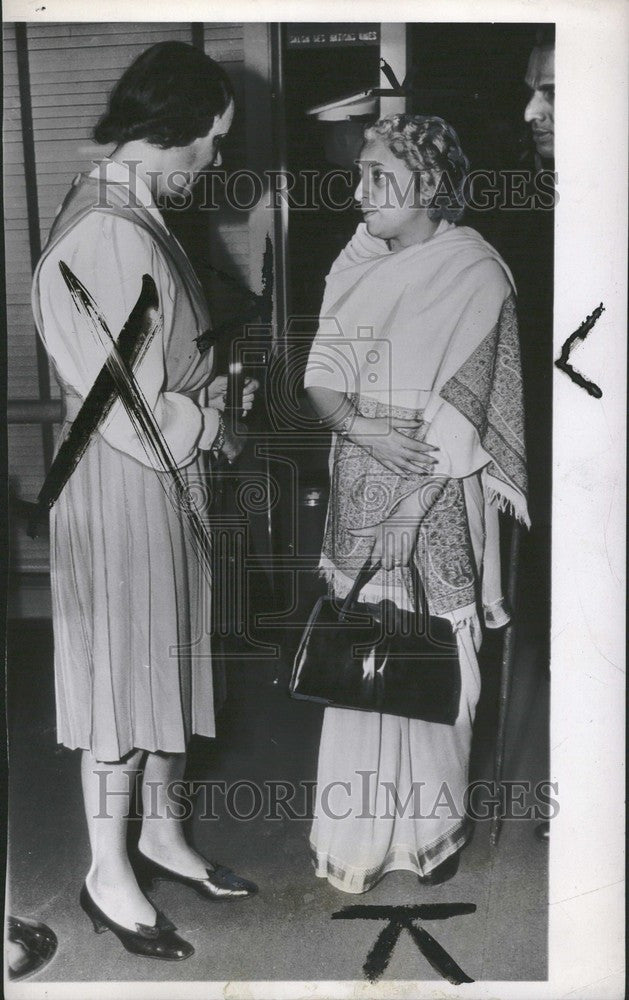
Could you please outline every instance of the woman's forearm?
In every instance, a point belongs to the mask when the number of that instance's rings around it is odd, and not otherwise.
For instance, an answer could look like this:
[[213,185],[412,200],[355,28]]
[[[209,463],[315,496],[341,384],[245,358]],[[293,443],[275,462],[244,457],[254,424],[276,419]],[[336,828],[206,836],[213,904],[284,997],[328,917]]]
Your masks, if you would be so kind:
[[420,473],[425,476],[436,462],[434,446],[411,436],[421,427],[421,420],[417,418],[385,417],[368,417],[359,413],[349,398],[341,391],[311,385],[307,391],[322,426],[341,434],[354,444],[364,449],[387,470],[407,480],[413,475]]
[[354,433],[358,433],[361,423],[366,419],[358,414],[355,407],[347,396],[339,391],[317,386],[310,386],[306,390],[310,401],[322,425],[327,429],[345,433],[352,438]]

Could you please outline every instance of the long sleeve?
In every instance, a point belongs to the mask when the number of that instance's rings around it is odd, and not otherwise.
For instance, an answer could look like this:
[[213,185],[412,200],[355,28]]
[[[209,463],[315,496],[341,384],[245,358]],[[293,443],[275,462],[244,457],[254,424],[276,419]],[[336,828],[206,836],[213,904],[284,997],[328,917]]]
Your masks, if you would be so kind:
[[462,479],[480,470],[490,462],[491,457],[482,446],[476,430],[466,418],[450,404],[444,401],[426,431],[425,439],[440,450],[436,453],[437,463],[434,469],[434,474]]
[[335,323],[333,318],[322,317],[310,350],[304,376],[304,387],[308,388],[313,386],[326,388],[349,395],[360,393],[360,362],[357,351],[357,343],[346,337],[340,327]]
[[[42,337],[61,382],[84,399],[106,360],[106,352],[76,310],[59,269],[59,261],[63,260],[89,291],[113,336],[117,337],[139,296],[143,274],[149,273],[156,283],[163,324],[163,337],[155,337],[133,372],[178,467],[185,466],[196,457],[201,438],[209,438],[216,417],[187,396],[166,389],[165,345],[175,322],[173,282],[163,258],[150,236],[127,220],[98,213],[90,213],[71,230],[51,252],[42,265],[39,282],[40,305],[43,318]],[[122,404],[118,400],[99,431],[108,443],[146,465],[153,465]]]
[[207,406],[207,387],[205,387],[199,392],[198,400],[203,416],[203,429],[198,444],[199,449],[205,451],[210,451],[218,433],[220,421],[221,413],[217,408]]

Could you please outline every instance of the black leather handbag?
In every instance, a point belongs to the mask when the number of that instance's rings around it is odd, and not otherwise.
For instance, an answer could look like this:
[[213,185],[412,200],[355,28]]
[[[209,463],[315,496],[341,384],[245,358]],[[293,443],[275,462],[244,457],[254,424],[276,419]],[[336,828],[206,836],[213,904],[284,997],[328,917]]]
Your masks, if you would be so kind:
[[413,574],[416,608],[414,612],[402,611],[391,600],[372,605],[357,602],[358,594],[378,570],[368,560],[361,569],[349,594],[340,607],[339,600],[328,596],[320,597],[313,609],[303,634],[295,659],[289,689],[291,697],[319,702],[325,705],[367,711],[373,711],[453,726],[458,715],[461,689],[461,679],[456,636],[449,621],[429,615],[425,592],[417,571]]

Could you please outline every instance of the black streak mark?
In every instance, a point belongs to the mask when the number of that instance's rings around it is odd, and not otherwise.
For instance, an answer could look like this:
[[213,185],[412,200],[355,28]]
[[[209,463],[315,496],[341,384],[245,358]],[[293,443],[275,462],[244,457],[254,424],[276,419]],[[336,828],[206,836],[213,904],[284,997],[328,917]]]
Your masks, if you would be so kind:
[[476,905],[464,903],[428,904],[410,906],[395,906],[362,905],[348,906],[332,914],[332,919],[367,919],[387,921],[370,950],[363,966],[364,974],[372,983],[381,977],[387,968],[396,943],[402,932],[407,930],[420,951],[439,975],[454,985],[473,982],[434,938],[422,927],[416,925],[415,921],[447,919],[459,915],[469,914],[476,911]]
[[245,325],[259,318],[264,323],[270,323],[272,318],[273,304],[273,253],[272,244],[267,234],[262,269],[262,294],[258,295],[242,284],[230,274],[211,265],[207,266],[206,270],[220,278],[223,282],[246,296],[249,301],[248,307],[239,313],[213,329],[206,331],[197,338],[196,342],[199,352],[203,353],[209,348],[214,346],[221,336],[239,330]]
[[273,246],[269,236],[267,233],[265,244],[265,249],[263,257],[262,274],[262,284],[261,307],[260,316],[263,323],[270,324],[272,320],[273,310],[273,293],[274,271]]
[[115,342],[91,295],[64,262],[60,261],[59,266],[76,308],[87,322],[97,340],[111,344],[112,348],[106,360],[106,366],[111,374],[120,398],[151,463],[156,468],[168,473],[174,490],[174,495],[160,476],[160,482],[176,512],[181,515],[196,543],[198,557],[210,583],[212,578],[212,540],[194,500],[194,495],[189,491],[187,481],[177,466],[166,439],[136,380],[134,373],[120,355]]
[[[106,418],[118,396],[116,383],[105,363],[93,384],[57,453],[39,493],[37,503],[29,506],[28,534],[32,538],[37,537],[39,523],[58,498],[86,450],[94,434]],[[148,275],[143,275],[141,294],[116,342],[122,360],[131,368],[140,360],[159,327],[159,299],[154,280]]]
[[573,367],[568,361],[573,348],[578,342],[583,342],[605,309],[602,302],[584,321],[575,332],[570,335],[563,345],[559,359],[555,360],[555,365],[572,379],[576,384],[584,389],[592,396],[600,399],[603,394],[601,389],[594,383],[588,380],[577,371]]

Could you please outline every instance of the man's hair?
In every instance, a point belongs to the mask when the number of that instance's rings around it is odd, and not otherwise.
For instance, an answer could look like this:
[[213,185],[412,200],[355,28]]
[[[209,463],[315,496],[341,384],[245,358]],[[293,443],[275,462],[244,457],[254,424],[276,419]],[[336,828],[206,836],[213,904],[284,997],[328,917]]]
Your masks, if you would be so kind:
[[416,188],[426,184],[426,174],[430,175],[433,185],[437,188],[442,177],[447,174],[449,194],[443,195],[439,193],[438,202],[428,206],[428,216],[434,220],[445,219],[456,222],[463,215],[464,203],[462,192],[469,168],[469,162],[462,150],[458,136],[453,127],[439,117],[433,116],[402,114],[393,114],[383,118],[365,129],[365,142],[382,141],[415,175]]
[[551,23],[547,23],[537,27],[535,37],[535,47],[542,48],[555,48],[555,25]]
[[100,144],[142,139],[160,148],[169,148],[189,145],[193,140],[208,134],[216,118],[224,113],[234,96],[232,83],[222,67],[196,47],[182,42],[170,41],[156,44],[145,51],[129,66],[111,92],[107,110],[94,129],[94,139]]

